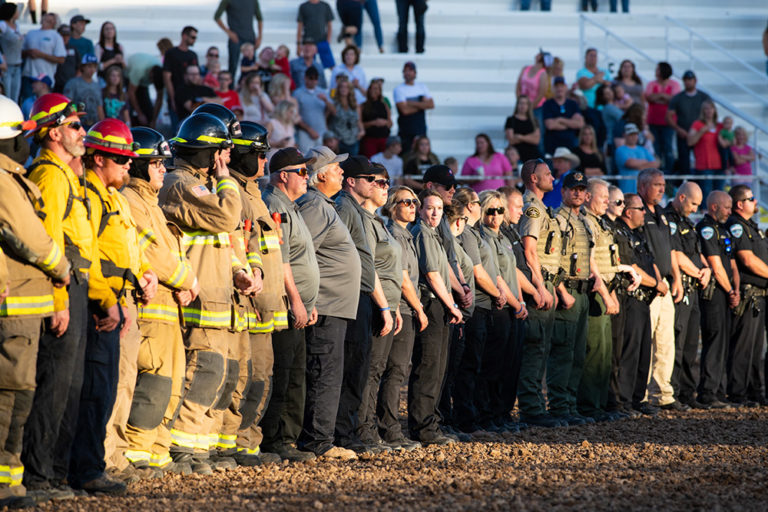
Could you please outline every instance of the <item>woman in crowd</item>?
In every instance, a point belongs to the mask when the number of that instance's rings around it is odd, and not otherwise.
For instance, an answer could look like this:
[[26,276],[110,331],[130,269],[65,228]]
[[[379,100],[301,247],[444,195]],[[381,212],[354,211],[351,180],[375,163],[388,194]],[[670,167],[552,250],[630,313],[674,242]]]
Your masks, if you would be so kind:
[[[721,174],[722,164],[718,143],[719,131],[721,127],[717,120],[718,113],[714,104],[711,100],[705,100],[702,104],[699,118],[692,124],[687,137],[688,146],[693,148],[695,164],[694,168],[697,174]],[[715,186],[712,179],[700,179],[699,183],[702,189],[703,198],[706,198]],[[717,182],[717,188],[722,188],[723,182]]]
[[663,169],[672,170],[674,162],[674,129],[666,123],[666,116],[670,99],[680,92],[680,84],[672,78],[673,71],[671,65],[666,62],[659,62],[655,71],[655,80],[648,83],[644,93],[644,98],[648,105],[647,120],[649,128],[654,137],[654,145],[655,153],[662,159]]
[[602,84],[596,92],[596,108],[601,112],[606,129],[606,146],[605,151],[607,155],[612,155],[615,148],[613,140],[613,136],[616,126],[620,121],[622,116],[624,115],[623,111],[614,104],[614,94],[613,89],[610,85]]
[[102,105],[105,118],[119,119],[130,126],[130,117],[126,93],[123,84],[123,72],[120,66],[115,65],[109,68],[105,71],[105,77],[106,85],[102,90]]
[[367,88],[368,86],[365,73],[363,69],[359,64],[360,58],[360,51],[355,45],[348,45],[342,50],[341,57],[341,62],[334,67],[332,72],[330,81],[331,87],[337,87],[337,76],[346,75],[354,90],[355,96],[357,104],[361,104],[366,101]]
[[643,99],[643,86],[642,81],[636,72],[635,64],[630,60],[626,59],[621,62],[619,70],[615,78],[615,81],[623,86],[624,91],[628,94],[633,102],[637,103],[641,103]]
[[281,101],[275,108],[272,114],[272,118],[267,121],[265,127],[269,133],[269,144],[273,149],[277,149],[296,146],[295,135],[296,107],[291,103],[287,101]]
[[22,57],[22,48],[24,40],[24,36],[20,33],[17,21],[21,13],[16,3],[9,2],[0,4],[0,45],[7,68],[3,76],[3,84],[5,88],[5,95],[14,101],[18,103],[21,87]]
[[[406,157],[404,168],[404,175],[423,175],[427,168],[440,163],[439,157],[431,152],[431,146],[429,138],[426,135],[415,137],[412,147]],[[405,184],[416,190],[421,190],[422,184],[418,181],[409,178],[405,180]]]
[[99,40],[94,49],[96,57],[99,62],[99,75],[105,77],[105,70],[112,66],[118,66],[121,70],[125,67],[123,47],[117,42],[116,27],[112,22],[107,21],[102,24],[100,32]]
[[518,96],[514,114],[508,117],[505,124],[505,136],[510,145],[514,146],[517,150],[522,162],[541,157],[541,153],[539,148],[541,139],[540,124],[533,114],[533,104],[527,95]]
[[[277,105],[280,101],[289,101],[298,109],[298,102],[291,94],[291,79],[286,75],[282,73],[278,73],[271,77],[267,90],[270,99],[273,105]],[[262,84],[264,84],[264,77],[260,74],[262,80]]]
[[516,87],[516,96],[519,100],[522,95],[532,100],[534,108],[540,108],[546,99],[546,93],[549,86],[549,80],[547,72],[547,60],[552,65],[552,58],[550,54],[545,52],[539,52],[535,58],[535,63],[524,67],[519,74]]
[[421,445],[408,439],[403,434],[399,419],[400,390],[408,374],[416,331],[422,332],[428,325],[428,320],[420,300],[418,258],[412,234],[408,230],[408,225],[414,223],[419,206],[419,201],[412,189],[402,186],[391,190],[384,209],[389,217],[387,227],[401,248],[403,270],[399,308],[402,319],[402,326],[399,332],[394,334],[392,343],[381,380],[376,415],[380,436],[387,445],[395,449],[412,450]]
[[579,134],[579,143],[573,152],[579,157],[580,163],[577,170],[588,176],[600,176],[606,174],[605,158],[597,147],[595,131],[591,125],[586,124],[581,130]]
[[361,143],[360,153],[368,158],[386,149],[386,141],[389,136],[392,125],[391,114],[391,110],[384,98],[382,92],[383,78],[376,78],[371,81],[367,91],[367,99],[361,106],[360,111],[360,115],[365,133]]
[[637,126],[640,131],[637,145],[645,147],[653,155],[655,154],[653,148],[653,137],[645,121],[645,107],[640,103],[633,103],[618,122],[614,125],[613,136],[614,147],[618,147],[624,144],[624,128],[626,124],[633,123]]
[[263,124],[275,108],[270,98],[264,90],[262,84],[261,78],[258,73],[249,73],[245,79],[240,94],[240,103],[243,108],[243,120],[250,121]]
[[[496,152],[489,135],[480,132],[475,139],[475,150],[474,154],[465,160],[461,170],[461,176],[500,177],[511,177],[512,173],[512,168],[510,163],[506,157],[501,153]],[[491,180],[476,181],[472,182],[472,188],[479,192],[485,190],[498,188],[507,184],[505,179],[489,179]]]
[[339,138],[339,153],[347,153],[353,156],[358,154],[359,150],[359,142],[363,135],[364,131],[357,103],[351,82],[345,77],[340,77],[337,86],[336,95],[334,99],[335,108],[335,112],[328,117],[328,129],[332,130]]

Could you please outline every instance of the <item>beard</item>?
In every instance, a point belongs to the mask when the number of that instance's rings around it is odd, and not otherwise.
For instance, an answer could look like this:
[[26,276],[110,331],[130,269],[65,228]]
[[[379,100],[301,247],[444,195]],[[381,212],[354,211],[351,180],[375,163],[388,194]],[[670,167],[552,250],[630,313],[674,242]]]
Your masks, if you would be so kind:
[[75,157],[80,157],[84,155],[86,151],[82,138],[78,137],[73,139],[66,138],[62,140],[62,144],[66,151]]

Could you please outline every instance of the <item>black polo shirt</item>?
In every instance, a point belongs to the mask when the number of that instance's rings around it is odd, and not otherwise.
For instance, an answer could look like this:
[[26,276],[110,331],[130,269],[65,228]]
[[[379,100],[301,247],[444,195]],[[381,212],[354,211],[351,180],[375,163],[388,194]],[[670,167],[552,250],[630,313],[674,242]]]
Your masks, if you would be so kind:
[[[725,224],[731,236],[734,250],[734,254],[740,251],[751,251],[761,260],[768,265],[768,241],[755,222],[751,219],[747,220],[737,213],[732,215]],[[768,287],[768,280],[751,272],[746,266],[742,265],[737,257],[737,262],[741,283],[753,285],[762,288]]]
[[636,264],[646,273],[655,278],[655,272],[653,266],[655,261],[642,228],[638,228],[634,230],[630,229],[622,219],[618,219],[612,223],[615,225],[614,237],[619,249],[619,255],[621,263],[626,264]]
[[673,244],[673,249],[686,255],[693,263],[699,269],[703,267],[701,259],[701,246],[697,232],[693,223],[690,219],[679,214],[670,203],[663,211],[668,221]]
[[657,205],[653,213],[644,201],[643,205],[645,209],[645,222],[643,227],[639,228],[644,233],[662,278],[672,278],[672,270],[671,251],[674,249],[670,229],[669,222],[661,206]]
[[733,243],[730,233],[724,224],[720,224],[707,213],[702,220],[696,225],[696,229],[701,241],[702,253],[705,257],[712,256],[720,256],[724,268],[731,283],[733,282],[733,274],[731,266],[731,259],[733,256]]
[[517,268],[522,272],[529,281],[533,280],[531,270],[526,261],[524,249],[519,233],[517,232],[516,225],[511,225],[506,223],[501,226],[501,231],[512,244],[512,248],[515,255]]

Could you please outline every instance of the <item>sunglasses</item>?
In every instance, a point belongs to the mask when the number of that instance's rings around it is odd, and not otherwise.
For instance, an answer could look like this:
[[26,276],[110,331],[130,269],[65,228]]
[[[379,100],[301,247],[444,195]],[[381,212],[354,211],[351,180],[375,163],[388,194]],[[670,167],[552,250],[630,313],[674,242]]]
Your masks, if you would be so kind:
[[402,199],[398,201],[397,200],[397,204],[402,204],[408,207],[413,206],[417,208],[421,205],[418,199],[413,199],[409,198],[407,199]]
[[62,126],[68,127],[76,131],[78,131],[84,127],[82,123],[78,121],[73,121],[75,122],[68,123]]
[[497,208],[489,208],[485,210],[486,215],[490,215],[491,216],[496,215],[500,215],[505,213],[505,208],[503,207],[499,207]]
[[626,207],[625,210],[634,210],[643,211],[644,209],[644,207]]
[[616,199],[618,200],[614,200],[613,203],[614,204],[617,206],[622,206],[624,204],[624,200],[622,199]]
[[118,165],[125,165],[129,163],[132,159],[132,157],[125,155],[113,155],[111,154],[106,157],[113,161]]
[[380,188],[385,189],[389,188],[390,184],[390,180],[388,179],[376,179],[375,182],[376,186]]
[[753,197],[748,197],[743,199],[742,200],[742,201],[751,202],[753,202],[757,200]]
[[481,201],[479,200],[473,200],[472,202],[471,200],[469,204],[474,204],[478,206],[481,206]]
[[292,169],[283,169],[281,172],[295,173],[299,175],[298,176],[302,177],[306,177],[308,175],[308,171],[306,167],[302,167],[304,168]]
[[376,176],[368,175],[358,175],[360,176],[356,176],[355,179],[363,179],[369,183],[372,183],[377,180]]

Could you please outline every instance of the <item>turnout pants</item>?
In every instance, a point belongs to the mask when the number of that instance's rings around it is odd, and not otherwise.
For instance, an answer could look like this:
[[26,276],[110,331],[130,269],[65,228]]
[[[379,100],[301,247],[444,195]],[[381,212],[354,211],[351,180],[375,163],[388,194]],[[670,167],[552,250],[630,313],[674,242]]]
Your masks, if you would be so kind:
[[269,403],[272,392],[272,382],[274,359],[272,340],[273,332],[266,333],[253,333],[249,335],[251,346],[251,380],[245,395],[245,400],[241,403],[240,412],[242,416],[242,421],[238,430],[236,443],[238,451],[243,451],[249,454],[258,454],[263,437],[260,423]]
[[[523,346],[521,369],[518,387],[518,406],[520,411],[521,419],[525,422],[525,417],[542,415],[547,413],[545,397],[543,393],[542,384],[551,346],[555,313],[554,309],[544,311],[533,308],[529,311],[528,328]],[[554,288],[550,282],[546,282],[545,286],[550,293],[554,293]],[[531,298],[527,297],[526,303],[534,303]]]
[[408,375],[415,338],[416,326],[416,321],[408,309],[404,315],[401,311],[403,326],[400,332],[393,337],[392,345],[381,380],[376,411],[380,436],[385,442],[394,442],[403,436],[401,425],[399,419],[400,390]]
[[575,300],[575,304],[568,310],[560,309],[555,312],[551,348],[547,362],[547,386],[549,402],[549,413],[554,416],[567,416],[576,414],[576,396],[584,365],[586,346],[588,307],[588,301],[587,294],[569,290]]
[[236,450],[237,433],[242,423],[242,416],[240,409],[244,402],[246,392],[251,379],[250,370],[251,350],[249,333],[245,331],[239,332],[230,332],[227,360],[227,367],[224,388],[212,411],[213,423],[213,429],[210,434],[214,445],[210,448],[224,454],[233,454]]
[[655,298],[650,305],[652,336],[652,366],[648,389],[648,398],[654,405],[663,406],[674,402],[674,391],[671,384],[675,358],[675,341],[674,324],[675,306],[670,292],[664,296]]
[[586,353],[581,380],[578,388],[577,403],[579,414],[586,416],[597,416],[602,412],[607,400],[611,374],[612,354],[611,319],[605,312],[605,305],[601,296],[596,293],[589,293],[589,313],[587,323],[587,336]]

